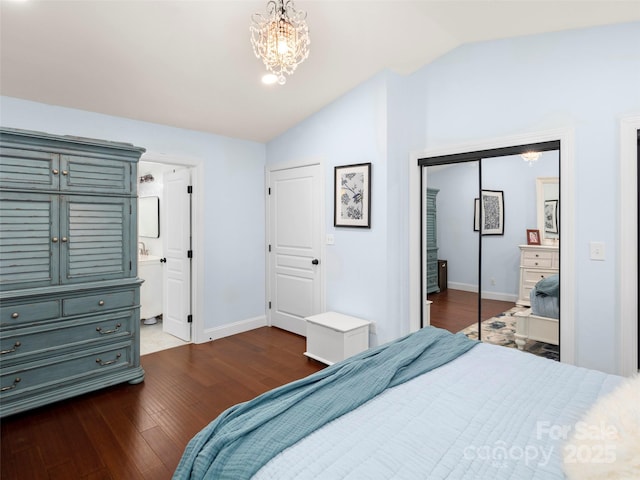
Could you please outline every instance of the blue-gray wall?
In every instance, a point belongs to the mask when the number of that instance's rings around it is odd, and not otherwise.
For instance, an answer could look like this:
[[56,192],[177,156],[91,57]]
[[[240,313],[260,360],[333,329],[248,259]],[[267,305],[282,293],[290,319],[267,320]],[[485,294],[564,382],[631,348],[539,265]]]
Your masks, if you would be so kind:
[[198,260],[204,263],[204,330],[264,315],[265,293],[264,245],[265,241],[264,198],[264,176],[265,148],[263,144],[88,112],[52,106],[6,97],[0,97],[1,125],[5,127],[29,129],[51,133],[126,142],[146,148],[147,152],[186,159],[201,159],[204,163],[204,178],[201,183],[206,207],[204,222],[205,252],[196,252]]
[[[384,342],[403,332],[408,317],[408,159],[410,152],[552,129],[568,129],[574,132],[575,169],[570,173],[575,181],[575,241],[570,250],[575,257],[576,362],[580,365],[614,373],[617,369],[618,327],[616,296],[617,273],[615,265],[618,226],[617,211],[617,181],[619,157],[619,123],[621,116],[640,113],[640,22],[470,44],[458,48],[405,79],[389,72],[381,73],[268,144],[267,163],[320,156],[325,163],[325,188],[327,212],[332,212],[332,166],[365,161],[373,162],[373,228],[369,231],[333,230],[330,213],[326,217],[327,232],[336,234],[336,244],[327,248],[327,307],[371,319],[377,323],[378,342]],[[607,261],[589,261],[588,246],[591,240],[606,242]],[[522,242],[524,225],[509,243],[510,248]],[[514,207],[507,200],[506,211]]]
[[[408,77],[382,72],[264,146],[254,143],[3,98],[1,125],[131,142],[156,151],[206,158],[206,255],[206,322],[208,327],[264,314],[264,165],[321,158],[325,166],[325,231],[335,234],[335,245],[326,247],[327,308],[376,320],[379,344],[403,334],[408,323],[409,233],[408,160],[410,152],[556,128],[572,129],[575,135],[575,211],[576,239],[570,250],[575,257],[576,363],[610,372],[616,371],[619,321],[616,302],[617,273],[615,266],[618,226],[623,219],[617,219],[617,180],[619,161],[619,123],[622,115],[640,113],[640,22],[463,45]],[[332,219],[333,166],[361,162],[373,162],[372,230],[334,229]],[[589,261],[588,246],[590,240],[605,241],[607,261]],[[236,194],[241,180],[243,195]]]

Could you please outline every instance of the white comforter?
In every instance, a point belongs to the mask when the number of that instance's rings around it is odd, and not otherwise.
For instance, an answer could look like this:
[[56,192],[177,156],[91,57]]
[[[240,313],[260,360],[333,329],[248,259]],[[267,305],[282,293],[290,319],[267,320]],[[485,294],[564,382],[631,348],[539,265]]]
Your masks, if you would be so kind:
[[621,381],[620,377],[558,363],[508,348],[481,344],[455,360],[435,370],[385,392],[361,407],[328,424],[272,459],[254,478],[259,480],[312,479],[519,479],[564,479],[561,464],[563,446],[581,417],[598,397],[612,390]]

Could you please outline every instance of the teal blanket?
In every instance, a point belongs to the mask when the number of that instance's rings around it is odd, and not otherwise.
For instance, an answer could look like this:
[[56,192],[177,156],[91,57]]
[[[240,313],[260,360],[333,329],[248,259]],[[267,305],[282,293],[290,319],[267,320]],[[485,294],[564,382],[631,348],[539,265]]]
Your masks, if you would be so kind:
[[461,334],[454,335],[444,330],[428,327],[388,344],[368,350],[307,377],[267,392],[250,401],[229,408],[194,437],[187,446],[173,478],[177,480],[188,479],[248,479],[277,454],[327,423],[356,408],[385,390],[400,384],[449,362],[478,344]]

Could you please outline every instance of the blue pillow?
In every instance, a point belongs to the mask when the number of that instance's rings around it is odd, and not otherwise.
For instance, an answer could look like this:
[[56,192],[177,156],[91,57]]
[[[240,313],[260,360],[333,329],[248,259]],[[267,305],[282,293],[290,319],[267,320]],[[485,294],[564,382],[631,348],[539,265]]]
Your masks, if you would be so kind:
[[552,296],[559,297],[559,274],[555,274],[550,276],[543,279],[536,283],[535,287],[536,291],[536,295],[547,296]]

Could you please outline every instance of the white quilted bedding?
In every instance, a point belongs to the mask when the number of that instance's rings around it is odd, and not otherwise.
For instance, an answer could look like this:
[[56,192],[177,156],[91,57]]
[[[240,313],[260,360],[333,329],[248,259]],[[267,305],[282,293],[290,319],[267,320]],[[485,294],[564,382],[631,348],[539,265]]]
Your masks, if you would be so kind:
[[574,429],[576,423],[597,398],[615,388],[621,378],[544,359],[509,348],[480,344],[457,359],[433,371],[385,392],[361,407],[328,424],[272,459],[254,476],[256,480],[315,479],[488,479],[547,480],[564,478],[561,467],[562,445]]

